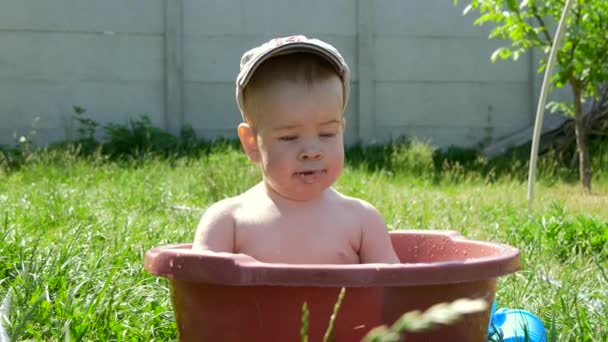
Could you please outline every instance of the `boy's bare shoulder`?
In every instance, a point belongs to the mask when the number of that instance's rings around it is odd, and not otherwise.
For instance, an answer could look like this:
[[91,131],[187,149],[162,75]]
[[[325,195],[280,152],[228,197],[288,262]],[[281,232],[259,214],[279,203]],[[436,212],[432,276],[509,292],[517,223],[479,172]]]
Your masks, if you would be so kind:
[[369,215],[375,213],[377,213],[377,209],[373,205],[366,201],[362,199],[345,195],[335,190],[336,195],[338,196],[339,200],[343,206],[351,212],[353,211],[358,212],[364,215]]
[[234,249],[235,213],[242,205],[242,200],[240,196],[227,198],[214,203],[205,210],[198,225],[193,244],[193,249],[198,249],[209,250],[217,252],[227,252],[232,253]]
[[254,203],[259,203],[261,193],[258,185],[236,196],[226,198],[214,203],[206,209],[203,215],[202,221],[209,221],[205,219],[215,220],[220,219],[228,219],[226,218],[234,219],[238,212]]
[[219,217],[232,216],[236,210],[240,208],[243,202],[241,195],[238,196],[226,198],[214,203],[205,210],[204,216],[210,216]]
[[354,214],[358,219],[364,232],[371,230],[373,231],[379,228],[386,231],[386,225],[378,209],[368,202],[362,199],[348,196],[335,192],[340,196],[344,211],[351,215]]

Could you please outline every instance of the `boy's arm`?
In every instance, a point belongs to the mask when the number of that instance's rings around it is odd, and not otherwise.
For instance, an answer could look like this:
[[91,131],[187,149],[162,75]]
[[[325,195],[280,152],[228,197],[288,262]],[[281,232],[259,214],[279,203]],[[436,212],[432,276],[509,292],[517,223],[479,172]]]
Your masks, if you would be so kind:
[[209,250],[215,252],[223,252],[234,253],[234,236],[235,226],[234,219],[232,215],[231,205],[223,201],[214,204],[205,211],[197,228],[192,248],[196,250]]
[[398,263],[400,262],[393,248],[385,223],[377,209],[370,204],[363,201],[363,221],[361,242],[360,251],[360,259],[361,263]]

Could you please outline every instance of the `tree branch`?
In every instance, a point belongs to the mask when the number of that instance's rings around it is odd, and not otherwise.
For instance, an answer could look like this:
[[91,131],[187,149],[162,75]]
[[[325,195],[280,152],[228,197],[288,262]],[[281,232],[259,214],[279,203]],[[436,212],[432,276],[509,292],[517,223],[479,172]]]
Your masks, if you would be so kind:
[[[579,27],[581,18],[581,10],[580,6],[574,6],[575,12],[576,23],[573,27]],[[574,61],[574,56],[575,50],[580,40],[581,39],[574,39],[570,53],[570,62]]]
[[535,18],[543,29],[544,30],[542,30],[546,38],[549,45],[552,46],[553,44],[553,40],[548,31],[548,29],[543,18],[539,15],[538,10],[535,5],[533,1],[530,7],[532,11]]
[[[572,63],[574,59],[575,50],[577,46],[579,41],[578,40],[574,40],[576,41],[573,41],[572,46],[570,52],[570,58],[568,62],[568,67],[571,68],[572,68]],[[570,72],[572,72],[571,70]]]

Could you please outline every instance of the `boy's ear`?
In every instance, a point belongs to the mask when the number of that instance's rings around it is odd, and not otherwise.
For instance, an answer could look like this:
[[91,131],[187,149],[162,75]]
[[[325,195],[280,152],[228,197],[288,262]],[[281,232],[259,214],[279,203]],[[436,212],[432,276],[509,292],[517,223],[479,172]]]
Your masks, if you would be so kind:
[[342,121],[342,130],[344,131],[346,127],[346,118],[343,117],[341,121]]
[[238,133],[239,139],[245,152],[248,156],[251,162],[256,163],[260,162],[260,153],[258,148],[256,136],[254,131],[250,125],[246,123],[241,123],[238,127]]

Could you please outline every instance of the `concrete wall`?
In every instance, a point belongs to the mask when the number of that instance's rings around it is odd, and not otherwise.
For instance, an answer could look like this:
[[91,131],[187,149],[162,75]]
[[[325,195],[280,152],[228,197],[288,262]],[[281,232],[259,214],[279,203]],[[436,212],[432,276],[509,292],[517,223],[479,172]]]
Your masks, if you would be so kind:
[[[353,100],[356,100],[356,29],[355,2],[348,0],[273,1],[217,0],[183,0],[184,40],[184,119],[198,131],[203,132],[208,136],[227,135],[235,136],[236,128],[241,118],[235,100],[235,80],[243,52],[276,36],[283,36],[301,33],[328,41],[339,49],[354,71]],[[354,141],[356,133],[356,106],[348,106],[346,115],[348,121],[347,140]]]
[[88,109],[98,122],[123,122],[128,115],[147,112],[154,122],[158,123],[163,114],[163,0],[132,1],[118,0],[93,1],[67,0],[40,1],[36,0],[3,0],[0,4],[0,144],[13,142],[13,135],[27,134],[34,126],[40,141],[48,141],[64,138],[70,126],[69,116],[73,105],[79,105]]
[[184,124],[192,125],[201,136],[212,137],[223,136],[236,137],[235,128],[240,118],[234,98],[234,83],[241,55],[244,51],[273,37],[301,33],[328,41],[341,51],[353,71],[351,100],[347,109],[347,143],[361,140],[365,142],[381,141],[402,135],[417,136],[440,146],[455,144],[468,146],[491,140],[531,124],[538,82],[531,58],[523,57],[517,62],[490,63],[489,56],[500,44],[487,39],[488,30],[472,26],[473,17],[460,15],[462,10],[443,0],[404,1],[400,0],[311,0],[307,1],[233,0],[3,0],[0,4],[0,144],[7,144],[31,130],[35,118],[40,118],[34,126],[39,140],[45,142],[61,139],[74,133],[71,111],[73,105],[83,106],[95,121],[124,123],[131,116],[146,112],[153,124],[175,132]]

